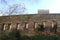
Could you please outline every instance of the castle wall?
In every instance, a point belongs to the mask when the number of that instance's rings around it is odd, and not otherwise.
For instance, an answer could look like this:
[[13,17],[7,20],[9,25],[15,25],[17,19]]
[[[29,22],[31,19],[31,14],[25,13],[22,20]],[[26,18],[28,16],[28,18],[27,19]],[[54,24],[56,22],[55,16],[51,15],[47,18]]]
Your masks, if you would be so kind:
[[28,25],[28,29],[31,30],[35,29],[35,27],[34,23],[37,23],[36,27],[39,27],[37,26],[43,22],[41,21],[48,21],[46,23],[46,27],[51,27],[52,20],[55,20],[57,23],[58,27],[60,27],[60,14],[32,14],[28,15],[18,15],[6,16],[1,16],[0,19],[0,28],[4,22],[5,26],[6,25],[7,28],[9,23],[11,24],[11,28],[16,28],[18,22],[20,25],[19,25],[21,30],[24,30],[25,24],[26,22]]

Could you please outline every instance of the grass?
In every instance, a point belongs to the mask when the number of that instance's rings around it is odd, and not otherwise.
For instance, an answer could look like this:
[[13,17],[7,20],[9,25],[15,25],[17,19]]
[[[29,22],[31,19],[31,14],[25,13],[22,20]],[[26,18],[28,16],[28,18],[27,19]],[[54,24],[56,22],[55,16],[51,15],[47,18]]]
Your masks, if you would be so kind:
[[37,35],[33,36],[29,36],[31,37],[27,36],[22,36],[21,39],[24,40],[60,40],[60,36],[52,35],[46,36],[48,35]]

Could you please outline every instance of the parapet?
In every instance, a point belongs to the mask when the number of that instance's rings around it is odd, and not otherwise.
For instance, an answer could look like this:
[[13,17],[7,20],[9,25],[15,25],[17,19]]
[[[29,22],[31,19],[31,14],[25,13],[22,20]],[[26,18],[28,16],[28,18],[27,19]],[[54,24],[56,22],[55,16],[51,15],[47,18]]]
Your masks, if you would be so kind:
[[38,14],[49,14],[49,10],[38,10]]

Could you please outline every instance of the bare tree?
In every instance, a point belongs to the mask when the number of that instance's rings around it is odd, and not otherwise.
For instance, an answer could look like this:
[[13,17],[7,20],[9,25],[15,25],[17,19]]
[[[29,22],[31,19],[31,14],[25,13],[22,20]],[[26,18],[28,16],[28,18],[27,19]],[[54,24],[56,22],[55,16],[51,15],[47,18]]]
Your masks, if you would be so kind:
[[20,13],[20,14],[25,12],[26,11],[26,7],[21,5],[15,4],[11,5],[13,6],[9,6],[9,15],[10,15],[14,13]]
[[1,0],[1,3],[3,3],[7,4],[7,1],[5,0]]
[[9,15],[10,15],[19,7],[16,5],[12,5],[14,6],[9,7]]
[[1,3],[7,4],[5,5],[9,7],[9,9],[6,9],[10,11],[8,13],[7,11],[8,15],[12,15],[14,12],[15,14],[14,15],[19,14],[17,13],[22,14],[26,11],[26,8],[24,4],[23,5],[17,4],[15,4],[9,5],[7,0],[1,0]]

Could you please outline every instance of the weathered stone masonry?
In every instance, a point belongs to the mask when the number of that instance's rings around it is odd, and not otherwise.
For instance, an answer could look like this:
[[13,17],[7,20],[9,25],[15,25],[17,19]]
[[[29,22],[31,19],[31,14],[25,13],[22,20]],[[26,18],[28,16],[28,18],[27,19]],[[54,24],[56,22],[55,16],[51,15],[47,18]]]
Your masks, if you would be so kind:
[[52,20],[55,20],[57,22],[58,28],[58,32],[60,30],[59,26],[60,28],[60,14],[28,14],[26,15],[18,15],[6,16],[0,16],[0,30],[10,30],[14,28],[21,30],[28,29],[29,30],[33,30],[39,27],[37,26],[42,23],[44,21],[46,21],[45,25],[46,24],[45,28],[46,27],[51,27],[52,25]]

